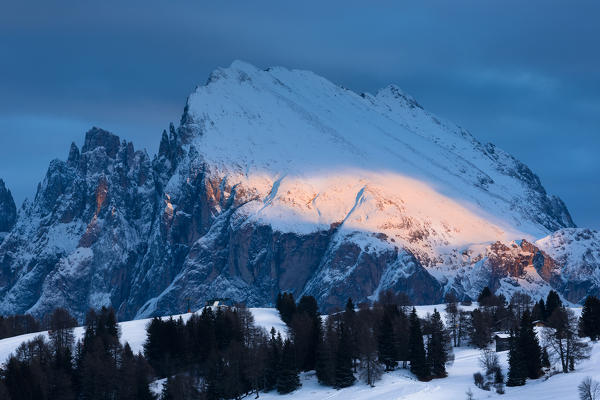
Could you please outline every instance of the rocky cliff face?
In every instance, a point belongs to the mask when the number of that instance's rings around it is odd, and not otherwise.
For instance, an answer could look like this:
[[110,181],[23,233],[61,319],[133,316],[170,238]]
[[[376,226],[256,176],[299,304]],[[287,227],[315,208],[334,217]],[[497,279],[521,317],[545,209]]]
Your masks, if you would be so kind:
[[72,145],[67,161],[56,160],[51,163],[45,178],[38,188],[34,201],[26,204],[15,227],[0,247],[0,281],[2,285],[0,309],[6,314],[26,311],[36,314],[43,314],[58,306],[66,306],[81,318],[90,305],[118,305],[128,297],[133,271],[146,250],[146,237],[154,219],[156,193],[151,161],[144,152],[135,152],[132,143],[121,142],[118,137],[100,129],[94,128],[85,135],[85,142],[80,152],[76,145]]
[[574,303],[582,302],[588,294],[600,297],[600,232],[594,230],[582,228],[569,228],[559,230],[544,238],[537,241],[536,245],[551,257],[558,267],[558,271],[550,280],[553,286],[559,290],[565,298]]
[[567,263],[533,240],[574,225],[563,202],[547,194],[536,175],[516,159],[492,145],[482,145],[465,130],[428,113],[413,99],[392,85],[373,95],[358,95],[307,72],[276,68],[263,71],[238,61],[229,68],[218,70],[189,97],[180,125],[163,132],[158,153],[153,160],[114,135],[95,127],[87,133],[81,151],[73,144],[66,161],[53,160],[33,202],[25,204],[17,222],[0,247],[0,313],[30,312],[43,315],[58,305],[68,307],[81,319],[88,308],[112,304],[122,319],[179,312],[202,306],[209,297],[228,297],[254,306],[269,305],[280,290],[315,296],[326,311],[343,305],[349,296],[358,302],[373,299],[384,289],[406,292],[416,303],[436,303],[450,290],[462,297],[472,297],[486,285],[507,293],[525,289],[542,295],[554,286],[572,301],[580,301],[583,286],[571,287],[561,277]]

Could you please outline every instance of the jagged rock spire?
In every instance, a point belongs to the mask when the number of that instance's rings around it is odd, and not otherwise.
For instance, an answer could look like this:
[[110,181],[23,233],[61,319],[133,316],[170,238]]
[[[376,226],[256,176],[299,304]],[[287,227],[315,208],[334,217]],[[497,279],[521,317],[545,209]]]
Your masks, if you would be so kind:
[[73,142],[71,145],[69,152],[68,159],[68,163],[70,164],[74,164],[78,162],[80,157],[80,154],[79,149],[75,143]]
[[3,180],[0,178],[0,232],[9,232],[15,224],[17,213],[16,207],[12,195],[10,191],[6,186]]
[[109,132],[97,127],[94,127],[87,132],[86,131],[84,146],[83,144],[82,151],[84,153],[93,150],[100,147],[104,147],[106,152],[109,157],[114,158],[118,152],[120,144],[120,140],[119,137]]

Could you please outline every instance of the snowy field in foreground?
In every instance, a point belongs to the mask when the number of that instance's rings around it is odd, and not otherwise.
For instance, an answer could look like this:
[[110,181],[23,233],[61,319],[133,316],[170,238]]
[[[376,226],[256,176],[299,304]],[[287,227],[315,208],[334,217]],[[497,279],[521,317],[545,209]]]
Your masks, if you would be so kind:
[[[529,380],[525,386],[519,387],[507,387],[505,395],[499,395],[493,392],[489,392],[476,388],[473,383],[473,373],[481,370],[478,359],[480,351],[470,348],[455,348],[455,360],[453,365],[448,368],[449,378],[435,380],[428,382],[419,382],[406,370],[400,369],[384,375],[373,389],[360,382],[349,388],[340,390],[324,387],[318,384],[314,372],[301,375],[302,388],[288,395],[282,396],[274,392],[261,394],[260,399],[297,400],[334,399],[353,400],[393,400],[408,399],[431,400],[457,400],[466,399],[466,392],[470,387],[476,399],[496,398],[500,399],[543,400],[549,399],[564,400],[578,400],[577,385],[587,376],[600,381],[600,345],[594,345],[591,359],[581,363],[573,373],[555,375],[546,380],[542,378],[534,381]],[[504,373],[507,374],[507,352],[500,352],[500,358]]]
[[[582,362],[573,373],[555,375],[544,381],[544,377],[534,381],[529,380],[526,386],[513,388],[507,387],[504,395],[484,391],[473,386],[473,373],[481,370],[478,359],[480,354],[478,350],[466,347],[454,349],[455,361],[448,369],[449,377],[428,382],[419,382],[406,370],[400,369],[384,375],[373,389],[360,382],[349,388],[337,390],[319,385],[313,372],[301,374],[302,387],[293,393],[283,396],[275,392],[261,393],[260,398],[283,400],[287,399],[300,400],[337,399],[350,400],[394,400],[398,399],[453,400],[465,399],[467,390],[471,388],[475,399],[497,398],[502,399],[541,399],[574,400],[578,399],[577,385],[587,376],[600,381],[600,344],[594,344],[591,359]],[[145,329],[150,319],[120,322],[122,342],[128,342],[134,352],[142,351],[142,347],[146,337]],[[284,333],[285,327],[275,309],[253,308],[252,312],[258,325],[268,330],[272,327]],[[47,331],[0,340],[0,362],[4,362],[8,357],[21,343],[41,334],[47,335]],[[445,305],[416,307],[421,317],[436,308],[441,312]],[[507,375],[507,352],[501,352],[500,358],[504,374]],[[75,329],[76,338],[81,338],[84,329],[80,327]],[[182,316],[186,321],[192,314],[183,314]]]

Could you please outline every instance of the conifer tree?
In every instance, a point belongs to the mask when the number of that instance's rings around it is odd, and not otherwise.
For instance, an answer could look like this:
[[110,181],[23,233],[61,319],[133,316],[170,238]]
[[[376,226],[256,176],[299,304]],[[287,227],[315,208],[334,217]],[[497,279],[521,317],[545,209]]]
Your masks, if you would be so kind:
[[520,354],[527,369],[527,377],[531,379],[537,379],[541,374],[541,355],[542,351],[536,334],[533,327],[529,310],[525,310],[521,319],[521,325],[519,337],[519,348]]
[[562,302],[559,297],[558,293],[553,290],[551,290],[548,295],[545,304],[545,320],[549,319],[552,315],[555,310],[558,309],[562,307]]
[[527,373],[527,367],[520,352],[519,345],[519,336],[515,335],[511,332],[509,355],[509,365],[508,378],[506,384],[508,386],[521,386],[525,384]]
[[336,334],[333,328],[333,324],[330,318],[328,319],[325,331],[321,337],[317,352],[316,369],[316,373],[319,383],[328,386],[335,386],[335,351],[337,347],[337,341],[334,335]]
[[600,300],[594,296],[589,295],[586,299],[584,304],[579,322],[579,336],[584,337],[588,337],[592,340],[596,341],[600,336]]
[[351,298],[348,298],[345,308],[343,320],[346,328],[348,332],[350,347],[350,354],[352,361],[354,372],[356,372],[356,362],[360,356],[359,352],[357,314],[356,316],[355,306]]
[[265,372],[265,390],[270,391],[276,387],[279,373],[279,366],[281,355],[281,350],[283,345],[281,335],[276,333],[275,329],[273,327],[270,332],[271,336],[268,345],[268,354]]
[[276,302],[276,307],[280,314],[281,318],[284,323],[289,324],[292,320],[293,315],[296,311],[296,304],[292,293],[283,292],[278,294]]
[[297,304],[296,311],[293,315],[289,325],[296,352],[296,359],[300,370],[306,371],[315,369],[317,349],[321,334],[321,318],[318,312],[318,306],[314,297],[310,296],[303,296]]
[[427,363],[422,332],[419,319],[414,306],[410,316],[409,350],[409,354],[410,368],[411,372],[415,374],[419,380],[425,380],[430,374],[430,373]]
[[542,321],[546,319],[546,311],[545,304],[543,299],[540,299],[534,306],[532,312],[532,321]]
[[278,393],[283,394],[291,393],[300,386],[299,376],[297,371],[294,351],[293,346],[290,340],[286,339],[283,344],[279,366],[279,371],[276,386]]
[[477,299],[478,302],[480,306],[484,306],[487,305],[487,302],[493,295],[490,289],[486,285],[482,290]]
[[487,347],[490,342],[491,342],[493,325],[492,316],[486,309],[476,309],[471,312],[470,331],[471,343],[482,349]]
[[350,339],[350,334],[344,322],[342,322],[339,327],[339,342],[336,356],[335,379],[335,388],[341,388],[348,387],[353,385],[355,381],[355,378],[353,374],[352,363],[352,352]]
[[394,328],[393,332],[394,334],[394,346],[396,353],[396,359],[402,361],[402,367],[407,368],[408,364],[409,354],[408,339],[410,335],[410,324],[409,319],[405,312],[405,307],[394,309],[394,317],[392,321]]
[[397,354],[394,335],[394,329],[391,312],[386,308],[384,311],[379,331],[378,342],[378,353],[380,362],[385,366],[386,371],[391,371],[397,366]]
[[431,318],[430,325],[431,333],[428,341],[427,350],[427,361],[433,377],[438,378],[442,378],[447,376],[447,374],[445,366],[449,359],[449,352],[451,348],[450,337],[446,331],[438,311],[434,309],[434,312]]

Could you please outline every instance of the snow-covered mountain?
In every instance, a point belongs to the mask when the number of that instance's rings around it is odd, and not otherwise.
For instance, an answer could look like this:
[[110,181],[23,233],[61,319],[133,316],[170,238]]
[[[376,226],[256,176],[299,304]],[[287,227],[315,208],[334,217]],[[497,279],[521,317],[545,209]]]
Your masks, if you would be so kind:
[[[584,264],[596,272],[598,268],[598,234],[589,230],[590,242],[566,239],[580,235],[561,200],[547,194],[536,175],[528,167],[493,145],[480,143],[464,129],[427,113],[415,100],[392,85],[374,95],[354,93],[312,73],[281,68],[261,70],[242,62],[234,62],[229,68],[215,70],[206,83],[189,96],[179,127],[163,132],[158,155],[151,161],[145,152],[135,152],[132,145],[99,128],[88,131],[81,152],[73,144],[67,161],[53,161],[33,201],[22,206],[15,226],[0,247],[0,313],[44,313],[58,305],[68,307],[81,317],[88,307],[112,304],[124,318],[174,313],[200,306],[211,297],[230,297],[253,306],[270,304],[281,289],[315,296],[326,310],[342,305],[348,297],[364,302],[386,288],[407,292],[416,303],[438,302],[446,292],[473,297],[486,285],[509,294],[521,287],[540,295],[555,287],[570,301],[579,302],[587,291],[599,291],[595,276],[580,275],[583,283],[575,288],[565,283],[578,269],[566,254],[581,254],[571,246],[590,247],[596,258]],[[565,240],[551,240],[557,234]]]

